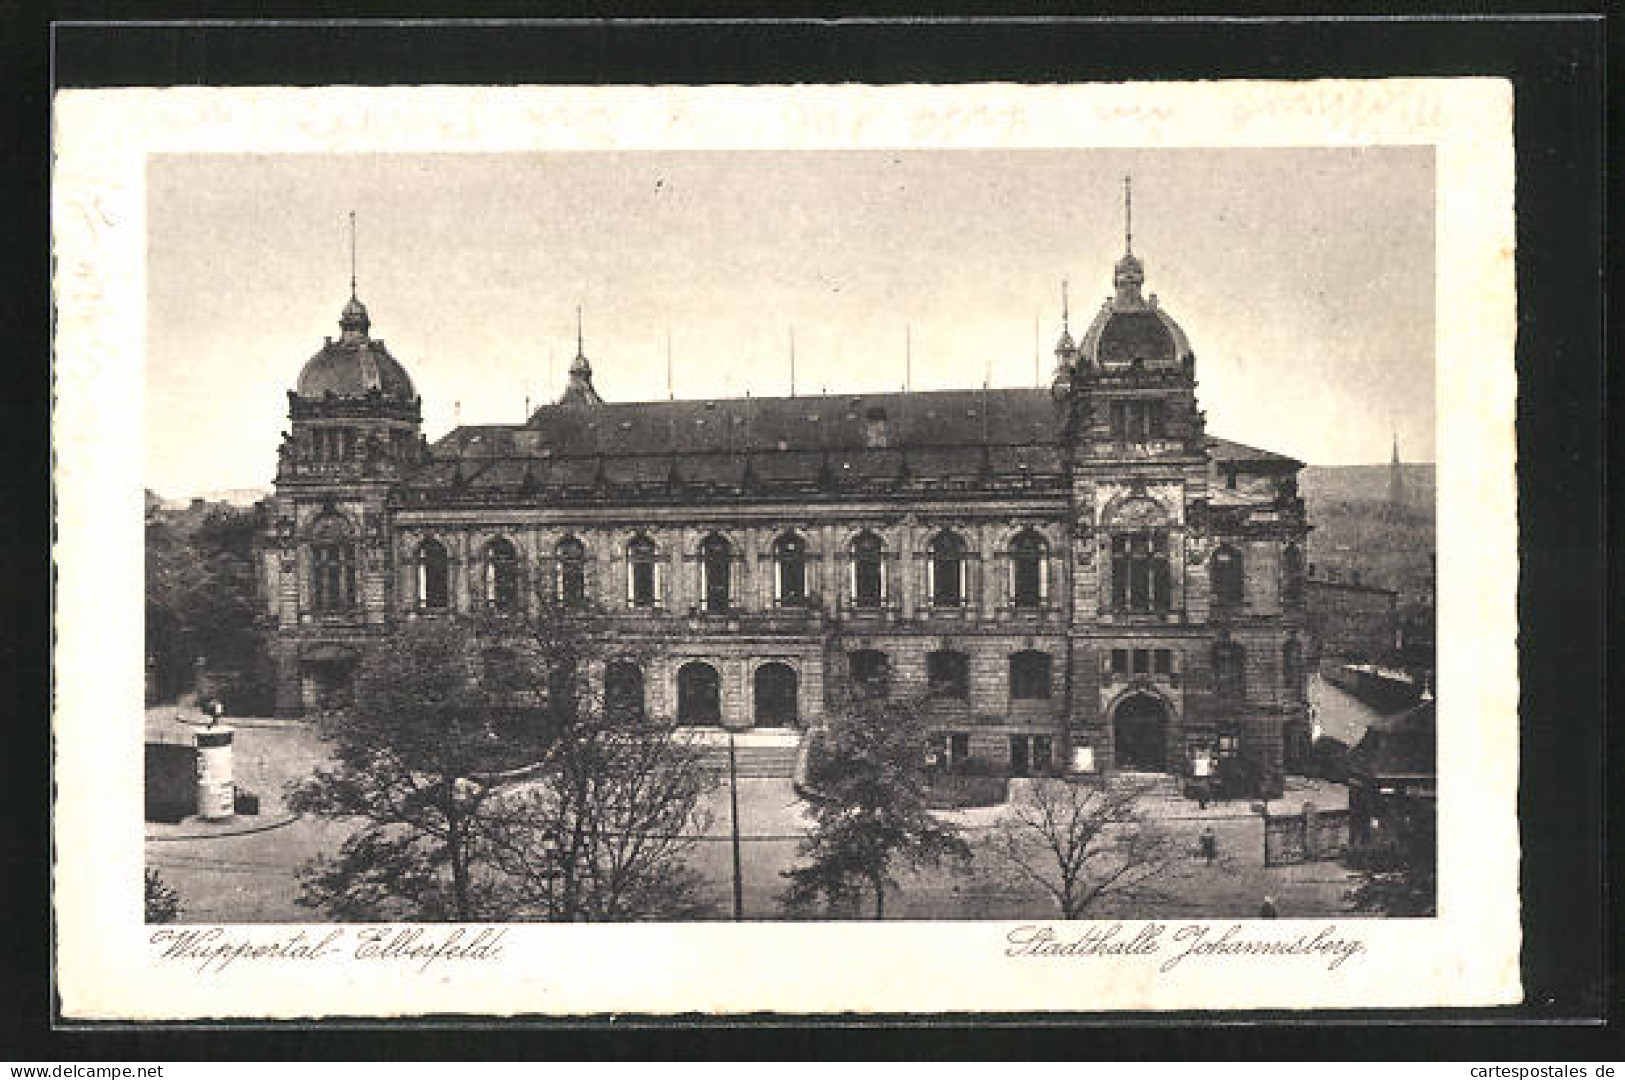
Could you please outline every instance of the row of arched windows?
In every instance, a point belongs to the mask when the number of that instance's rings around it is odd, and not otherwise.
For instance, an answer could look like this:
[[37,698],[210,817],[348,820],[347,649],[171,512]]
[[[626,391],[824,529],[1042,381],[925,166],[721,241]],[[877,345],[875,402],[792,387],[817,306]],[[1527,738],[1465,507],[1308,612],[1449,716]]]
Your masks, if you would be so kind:
[[[794,667],[780,661],[767,661],[757,667],[752,678],[752,719],[757,726],[791,726],[799,719],[799,679]],[[721,679],[716,667],[704,661],[688,661],[677,670],[677,721],[684,724],[713,725],[721,722]],[[606,662],[603,677],[603,699],[605,715],[624,721],[640,721],[648,714],[644,672],[638,662],[620,657]],[[524,671],[512,649],[494,645],[482,651],[482,680],[490,690],[509,693],[526,689]],[[554,710],[572,711],[575,688],[574,670],[555,671],[549,679],[548,696]]]
[[[926,593],[933,607],[963,607],[970,598],[966,568],[971,559],[966,542],[953,530],[940,530],[926,545]],[[891,593],[887,570],[890,556],[878,534],[864,530],[848,544],[847,600],[856,607],[883,607]],[[736,562],[741,558],[731,540],[713,532],[702,540],[697,551],[700,603],[707,612],[727,611],[737,606]],[[1039,608],[1048,600],[1049,589],[1048,545],[1040,533],[1029,529],[1018,534],[1009,546],[1011,600],[1017,608]],[[520,557],[512,541],[499,537],[488,542],[480,551],[480,602],[489,609],[512,613],[521,607]],[[800,607],[811,603],[808,542],[797,532],[785,532],[772,542],[773,604],[783,607]],[[632,607],[659,607],[663,601],[665,563],[654,540],[640,533],[626,544],[625,601]],[[451,605],[449,552],[439,540],[422,540],[414,554],[418,605],[428,609],[444,609]],[[555,545],[553,556],[553,596],[567,607],[587,603],[587,549],[580,539],[566,536]]]
[[[1020,650],[1009,655],[1008,666],[1009,697],[1013,700],[1048,700],[1053,694],[1053,660],[1049,653],[1036,650]],[[970,695],[970,656],[957,650],[943,649],[928,653],[926,659],[927,692],[930,697],[954,700],[968,700]],[[891,691],[892,668],[889,656],[880,650],[860,649],[847,653],[849,679],[854,692],[861,696],[886,697]]]

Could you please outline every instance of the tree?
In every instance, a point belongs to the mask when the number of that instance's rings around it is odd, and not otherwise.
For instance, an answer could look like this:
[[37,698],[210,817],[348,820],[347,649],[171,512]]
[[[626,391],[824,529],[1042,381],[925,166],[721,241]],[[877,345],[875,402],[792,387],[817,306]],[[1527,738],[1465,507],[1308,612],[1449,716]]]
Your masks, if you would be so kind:
[[668,725],[643,721],[634,709],[607,708],[594,688],[598,640],[589,618],[542,603],[532,623],[437,621],[408,624],[376,647],[361,667],[352,707],[323,721],[338,763],[297,786],[290,803],[297,810],[360,822],[335,859],[319,858],[305,868],[302,903],[322,907],[340,919],[496,920],[518,918],[571,921],[673,916],[693,910],[694,879],[681,861],[703,825],[703,795],[714,781],[695,750]]
[[255,574],[255,545],[261,522],[256,512],[217,504],[200,518],[199,511],[166,513],[153,496],[146,523],[146,651],[152,663],[153,691],[158,700],[168,699],[191,686],[196,658],[203,656],[214,670],[230,675],[220,690],[232,712],[253,712],[269,704],[271,680],[263,636],[257,624],[260,613]]
[[303,904],[322,907],[341,921],[402,918],[467,921],[498,917],[493,883],[476,874],[484,813],[504,771],[539,760],[550,741],[539,723],[512,722],[516,713],[481,682],[481,639],[468,625],[455,622],[428,621],[404,625],[369,651],[358,674],[351,708],[323,718],[323,736],[332,744],[335,764],[294,785],[288,801],[294,811],[361,823],[344,842],[336,859],[321,855],[302,870]]
[[514,908],[533,918],[563,922],[685,917],[697,914],[696,877],[683,861],[709,822],[702,800],[718,781],[693,743],[669,724],[643,722],[579,710],[575,721],[545,763],[538,778],[503,800],[488,836],[493,862],[505,875]]
[[1158,880],[1175,865],[1182,853],[1178,844],[1144,815],[1141,804],[1146,788],[1130,783],[1088,784],[1062,780],[1040,780],[1031,785],[1025,798],[1012,800],[1006,814],[988,840],[999,861],[1042,888],[1056,903],[1064,919],[1076,919],[1105,896],[1137,900],[1164,899]]
[[1387,837],[1380,841],[1351,849],[1348,862],[1356,871],[1359,880],[1347,897],[1353,909],[1396,917],[1430,917],[1436,914],[1437,901],[1435,824],[1431,814],[1418,814],[1414,818],[1394,816],[1387,821]]
[[165,883],[156,870],[147,867],[144,873],[144,898],[145,922],[150,924],[174,922],[178,919],[183,909],[179,895]]
[[917,702],[894,702],[870,695],[857,697],[838,706],[828,728],[819,733],[812,785],[817,789],[813,807],[814,825],[797,849],[804,863],[783,873],[789,881],[782,903],[791,912],[807,911],[821,900],[832,910],[851,905],[866,891],[874,898],[874,918],[884,919],[886,888],[897,886],[891,871],[900,865],[915,868],[940,865],[946,859],[967,860],[972,851],[953,827],[934,818],[925,805],[926,764],[930,735]]

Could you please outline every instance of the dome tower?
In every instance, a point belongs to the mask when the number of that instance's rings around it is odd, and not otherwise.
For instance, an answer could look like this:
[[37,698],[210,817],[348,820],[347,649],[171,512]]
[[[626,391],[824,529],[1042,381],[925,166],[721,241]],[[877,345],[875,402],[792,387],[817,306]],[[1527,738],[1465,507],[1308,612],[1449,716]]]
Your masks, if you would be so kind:
[[428,457],[420,436],[421,403],[409,375],[380,338],[371,337],[372,320],[356,292],[352,254],[351,293],[339,316],[340,337],[329,337],[303,367],[287,396],[290,427],[279,451],[272,512],[262,547],[271,619],[279,631],[274,656],[277,667],[277,714],[298,715],[342,703],[371,635],[390,621],[396,582],[388,506],[400,479]]

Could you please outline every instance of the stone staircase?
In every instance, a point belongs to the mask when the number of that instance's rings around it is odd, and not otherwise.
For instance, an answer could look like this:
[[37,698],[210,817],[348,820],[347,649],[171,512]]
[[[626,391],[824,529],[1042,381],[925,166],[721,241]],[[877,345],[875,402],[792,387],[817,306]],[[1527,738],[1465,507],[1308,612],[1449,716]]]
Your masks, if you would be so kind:
[[[739,733],[734,738],[736,775],[742,779],[752,778],[790,779],[793,775],[801,737],[799,732],[788,730],[765,731],[758,729]],[[692,734],[703,747],[703,761],[708,767],[726,775],[728,767],[728,733],[713,729],[705,730],[695,729]]]
[[1145,789],[1147,795],[1151,797],[1177,797],[1181,795],[1180,778],[1170,773],[1152,772],[1136,772],[1120,771],[1109,774],[1108,782],[1113,785],[1133,786]]

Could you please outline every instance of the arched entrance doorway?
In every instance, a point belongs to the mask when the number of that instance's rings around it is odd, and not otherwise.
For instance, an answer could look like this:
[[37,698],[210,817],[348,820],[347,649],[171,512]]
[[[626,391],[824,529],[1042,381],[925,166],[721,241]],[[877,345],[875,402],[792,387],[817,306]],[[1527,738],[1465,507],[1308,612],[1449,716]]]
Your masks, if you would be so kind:
[[770,662],[759,666],[754,677],[754,721],[756,725],[770,727],[788,727],[794,725],[798,718],[797,695],[797,674],[789,665],[778,662]]
[[686,725],[717,725],[721,723],[720,708],[720,680],[716,669],[704,662],[695,661],[683,665],[678,671],[678,723]]
[[1166,750],[1168,717],[1166,705],[1157,697],[1144,693],[1131,696],[1120,702],[1114,713],[1115,760],[1117,768],[1125,771],[1144,772],[1166,771]]

